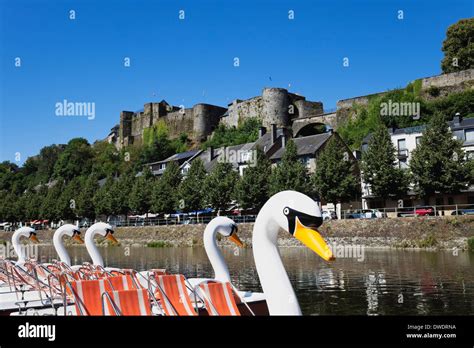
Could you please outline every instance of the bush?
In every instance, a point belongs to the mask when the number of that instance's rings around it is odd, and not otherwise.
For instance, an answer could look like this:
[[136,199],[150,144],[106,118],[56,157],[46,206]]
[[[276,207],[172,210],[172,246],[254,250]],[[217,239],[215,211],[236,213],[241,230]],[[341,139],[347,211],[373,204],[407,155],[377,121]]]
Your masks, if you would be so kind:
[[433,97],[438,97],[440,94],[440,89],[436,86],[430,86],[428,90],[428,94],[432,96]]
[[467,242],[468,246],[468,250],[472,252],[474,252],[474,237],[469,237],[471,238],[468,238]]
[[257,118],[247,118],[238,125],[238,127],[227,127],[221,123],[218,127],[213,133],[212,138],[202,144],[202,148],[207,148],[211,146],[215,148],[226,146],[231,146],[246,143],[253,142],[258,139],[258,130],[261,126],[261,121]]
[[435,247],[438,243],[438,242],[434,234],[431,234],[429,235],[423,239],[419,240],[418,243],[417,242],[419,248],[431,248]]
[[158,241],[149,242],[145,245],[148,247],[153,248],[162,248],[171,246],[168,242],[160,240]]

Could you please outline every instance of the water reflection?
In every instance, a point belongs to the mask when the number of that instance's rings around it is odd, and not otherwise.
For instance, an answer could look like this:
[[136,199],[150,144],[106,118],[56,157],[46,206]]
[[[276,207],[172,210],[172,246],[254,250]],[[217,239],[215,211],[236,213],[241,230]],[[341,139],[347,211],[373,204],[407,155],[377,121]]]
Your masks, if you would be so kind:
[[[309,315],[437,315],[444,314],[451,315],[474,314],[474,254],[460,251],[457,256],[448,251],[365,250],[365,258],[363,262],[352,259],[341,258],[331,263],[326,263],[309,250],[302,248],[280,248],[282,258],[304,314]],[[173,273],[181,273],[189,277],[208,277],[212,275],[212,269],[203,248],[130,248],[127,257],[122,247],[110,247],[100,249],[107,265],[134,269],[164,268]],[[224,252],[234,284],[241,289],[261,291],[251,249],[240,250],[236,256],[233,249],[227,247]],[[74,265],[90,260],[84,246],[68,247]],[[41,247],[40,254],[45,261],[56,257],[53,247]]]

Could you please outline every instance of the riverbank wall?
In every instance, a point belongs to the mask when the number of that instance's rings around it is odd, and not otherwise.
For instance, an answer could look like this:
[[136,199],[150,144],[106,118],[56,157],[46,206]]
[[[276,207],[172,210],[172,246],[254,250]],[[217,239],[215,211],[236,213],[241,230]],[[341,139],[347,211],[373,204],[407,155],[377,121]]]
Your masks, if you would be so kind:
[[[431,217],[370,219],[333,220],[325,222],[319,229],[322,235],[330,244],[361,245],[366,247],[385,248],[401,248],[468,249],[468,238],[474,238],[474,216],[464,216],[450,217]],[[204,224],[186,225],[151,226],[137,227],[118,227],[114,235],[121,245],[160,247],[180,247],[203,246],[203,240]],[[253,228],[253,223],[239,224],[238,235],[247,247],[251,247],[251,239]],[[303,245],[293,237],[288,232],[280,231],[279,245],[291,247]],[[52,244],[53,229],[45,231],[38,231],[38,237],[42,244]],[[0,233],[0,242],[10,241],[12,232],[1,232]],[[219,244],[231,245],[230,241],[218,235]],[[102,238],[97,238],[98,245],[108,243]],[[70,240],[66,238],[64,243],[71,244]]]

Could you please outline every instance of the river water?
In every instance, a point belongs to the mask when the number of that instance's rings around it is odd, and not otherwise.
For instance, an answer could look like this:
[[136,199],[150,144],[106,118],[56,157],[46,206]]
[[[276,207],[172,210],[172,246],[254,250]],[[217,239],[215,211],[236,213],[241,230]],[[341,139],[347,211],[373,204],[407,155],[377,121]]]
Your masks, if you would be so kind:
[[[303,312],[308,315],[474,315],[474,253],[445,251],[381,250],[365,249],[363,259],[338,257],[333,263],[326,263],[310,250],[300,247],[280,248],[281,256]],[[111,267],[132,268],[139,270],[154,268],[166,268],[169,273],[181,273],[188,277],[212,277],[213,272],[203,247],[163,248],[133,247],[128,248],[112,247],[100,248],[106,265]],[[237,251],[231,248],[224,248],[223,252],[228,264],[234,285],[241,290],[261,291],[251,249],[241,249]],[[73,264],[79,264],[90,259],[84,246],[67,247]],[[53,247],[39,247],[39,253],[44,262],[56,257]]]

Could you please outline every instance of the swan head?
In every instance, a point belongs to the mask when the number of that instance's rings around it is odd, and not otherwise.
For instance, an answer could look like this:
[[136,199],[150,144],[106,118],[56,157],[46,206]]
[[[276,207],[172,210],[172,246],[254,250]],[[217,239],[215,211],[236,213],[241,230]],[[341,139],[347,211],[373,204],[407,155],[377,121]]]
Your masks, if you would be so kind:
[[327,261],[334,260],[333,253],[318,231],[318,227],[322,224],[323,220],[319,205],[313,199],[306,195],[296,191],[282,191],[271,197],[264,207],[272,216],[275,223],[282,229],[286,231],[316,253],[322,258]]
[[243,244],[242,242],[239,238],[237,234],[238,230],[237,224],[231,219],[227,217],[223,217],[221,216],[213,219],[216,224],[215,230],[222,236],[227,238],[238,246],[243,248]]
[[18,237],[18,238],[22,237],[26,237],[27,238],[31,241],[35,243],[39,243],[39,241],[36,235],[36,230],[30,227],[22,227],[18,229],[17,229],[14,234],[14,237]]
[[102,222],[94,223],[91,227],[90,226],[86,232],[85,237],[86,239],[90,238],[93,239],[93,237],[97,234],[104,237],[108,240],[116,244],[118,243],[118,242],[113,235],[114,233],[114,228],[110,224]]
[[74,225],[70,224],[66,224],[58,228],[58,230],[54,233],[57,234],[60,238],[62,235],[66,235],[70,237],[75,241],[83,245],[84,241],[81,237],[81,233],[78,227]]

